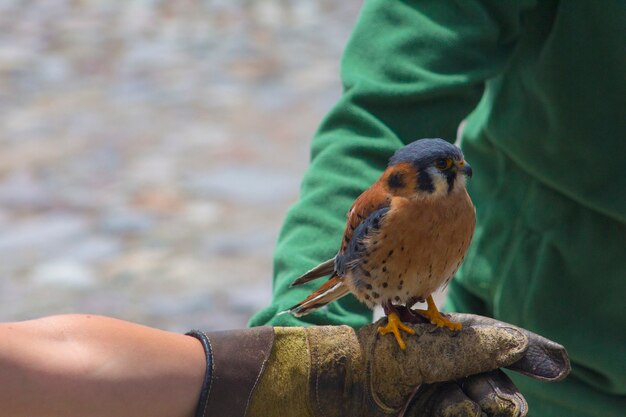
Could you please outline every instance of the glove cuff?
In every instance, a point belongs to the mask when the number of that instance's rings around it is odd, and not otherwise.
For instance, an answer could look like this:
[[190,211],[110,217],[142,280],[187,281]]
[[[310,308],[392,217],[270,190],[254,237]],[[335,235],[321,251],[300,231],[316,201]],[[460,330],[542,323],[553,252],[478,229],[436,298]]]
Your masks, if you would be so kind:
[[254,391],[260,377],[267,365],[274,341],[275,335],[272,327],[260,327],[251,329],[211,332],[203,332],[192,331],[187,334],[200,340],[204,347],[207,355],[207,367],[206,376],[195,417],[206,417],[210,415],[217,415],[225,417],[241,417],[245,415],[251,399],[251,393]]
[[201,390],[200,395],[194,416],[197,417],[204,417],[207,408],[208,396],[210,392],[213,379],[213,358],[211,346],[208,337],[205,333],[198,330],[191,330],[185,334],[198,339],[202,344],[205,354],[205,359],[206,363],[204,381]]
[[187,334],[201,340],[207,355],[207,370],[195,417],[206,417],[216,415],[224,417],[283,417],[290,415],[305,417],[312,417],[309,405],[309,375],[311,363],[306,329],[301,327],[266,327],[205,333],[196,331]]

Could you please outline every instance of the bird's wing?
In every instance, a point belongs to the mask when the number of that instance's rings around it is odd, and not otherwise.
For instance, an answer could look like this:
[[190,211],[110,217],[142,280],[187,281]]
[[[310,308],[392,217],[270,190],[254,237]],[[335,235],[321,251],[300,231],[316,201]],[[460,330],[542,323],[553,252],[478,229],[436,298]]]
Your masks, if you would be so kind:
[[292,285],[298,285],[311,280],[324,274],[329,271],[333,273],[331,277],[307,298],[285,311],[299,317],[316,310],[346,295],[349,291],[343,279],[347,270],[359,261],[367,248],[363,241],[378,231],[385,216],[391,208],[387,206],[374,211],[357,226],[345,251],[340,253],[336,257],[321,264],[296,280]]
[[373,212],[363,221],[359,225],[355,230],[349,243],[345,251],[337,255],[335,262],[335,267],[337,275],[344,276],[349,268],[353,266],[360,261],[367,250],[365,240],[378,232],[380,228],[384,218],[390,210],[390,206],[385,206]]
[[335,257],[325,261],[308,271],[304,274],[293,281],[290,287],[301,285],[315,279],[332,274],[335,269]]
[[[312,276],[319,276],[320,271],[326,270],[330,270],[330,263],[332,260],[332,270],[333,274],[330,279],[323,284],[307,298],[285,311],[299,317],[316,310],[346,295],[349,291],[343,279],[347,269],[360,259],[366,249],[364,240],[371,236],[378,231],[385,216],[389,211],[391,207],[387,206],[374,211],[357,226],[345,251],[339,254],[334,258],[323,263],[295,281],[292,285],[298,285],[306,281],[302,279],[309,274]],[[315,279],[309,277],[307,280]]]
[[358,197],[348,213],[346,227],[344,231],[344,236],[340,250],[338,255],[321,263],[294,280],[289,287],[301,285],[318,278],[333,274],[336,270],[336,258],[345,252],[355,231],[356,228],[374,212],[390,204],[391,198],[378,181]]
[[391,200],[391,195],[385,189],[379,181],[378,181],[358,197],[348,213],[347,218],[347,222],[339,255],[343,254],[347,249],[358,226],[366,220],[371,214],[384,207],[389,207]]

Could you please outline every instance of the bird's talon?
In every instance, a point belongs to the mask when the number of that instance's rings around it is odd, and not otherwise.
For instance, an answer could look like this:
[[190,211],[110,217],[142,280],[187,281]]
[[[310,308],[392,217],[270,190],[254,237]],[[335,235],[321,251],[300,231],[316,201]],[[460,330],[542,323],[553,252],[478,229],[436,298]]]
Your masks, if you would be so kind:
[[440,315],[440,317],[431,318],[431,323],[437,326],[438,327],[445,327],[452,330],[461,330],[462,326],[460,323],[453,322],[448,319],[444,316]]
[[388,321],[386,326],[379,326],[377,330],[380,334],[384,335],[392,332],[399,346],[402,350],[406,349],[406,344],[401,337],[400,330],[404,331],[409,334],[414,334],[415,332],[412,328],[402,323],[397,314],[393,312],[388,315],[387,319]]
[[427,304],[428,306],[427,310],[414,310],[415,312],[428,319],[430,322],[438,327],[445,327],[451,330],[461,330],[462,328],[461,323],[457,323],[452,321],[443,315],[438,311],[436,306],[431,296],[429,296],[427,300]]

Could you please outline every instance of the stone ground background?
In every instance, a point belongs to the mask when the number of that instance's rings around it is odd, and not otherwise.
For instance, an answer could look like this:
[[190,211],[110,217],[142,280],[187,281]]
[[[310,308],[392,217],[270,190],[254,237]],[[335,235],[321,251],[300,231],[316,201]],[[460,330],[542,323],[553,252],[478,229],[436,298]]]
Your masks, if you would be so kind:
[[271,254],[285,210],[297,196],[299,179],[308,160],[309,140],[320,119],[341,93],[338,77],[339,58],[360,6],[360,1],[207,0],[203,1],[0,0],[0,321],[74,312],[104,314],[176,331],[194,327],[220,329],[244,326],[250,314],[267,304],[270,296]]

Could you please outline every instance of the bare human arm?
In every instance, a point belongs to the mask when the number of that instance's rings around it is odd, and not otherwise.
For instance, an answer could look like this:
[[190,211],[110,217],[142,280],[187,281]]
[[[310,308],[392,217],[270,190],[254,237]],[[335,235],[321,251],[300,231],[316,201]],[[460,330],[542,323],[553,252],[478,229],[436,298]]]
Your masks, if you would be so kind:
[[63,315],[22,322],[0,324],[0,417],[21,417],[100,416],[115,416],[188,417],[194,415],[206,368],[205,355],[201,344],[194,338],[106,317],[85,315]]

